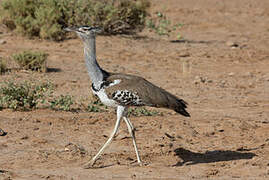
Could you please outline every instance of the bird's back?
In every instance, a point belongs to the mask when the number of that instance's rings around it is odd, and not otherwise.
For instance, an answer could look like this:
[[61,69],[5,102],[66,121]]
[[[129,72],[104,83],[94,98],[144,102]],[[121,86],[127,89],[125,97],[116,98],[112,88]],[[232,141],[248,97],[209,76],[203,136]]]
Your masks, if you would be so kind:
[[181,114],[185,116],[190,116],[188,112],[185,109],[187,108],[187,104],[184,100],[180,99],[174,95],[161,88],[156,86],[150,82],[143,78],[138,76],[123,74],[111,74],[107,77],[106,81],[110,83],[119,82],[112,86],[108,86],[106,89],[106,92],[109,98],[111,98],[123,105],[144,106],[159,107],[172,109]]

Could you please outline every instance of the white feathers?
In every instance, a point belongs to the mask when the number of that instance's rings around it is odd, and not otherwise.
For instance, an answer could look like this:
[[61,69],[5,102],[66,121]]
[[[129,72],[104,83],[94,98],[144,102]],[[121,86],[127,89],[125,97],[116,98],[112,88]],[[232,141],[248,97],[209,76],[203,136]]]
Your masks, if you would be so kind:
[[99,98],[102,103],[107,106],[113,107],[117,107],[118,105],[118,104],[115,100],[111,99],[109,99],[106,93],[104,88],[100,89],[97,93],[96,91],[95,93]]
[[110,87],[120,83],[122,81],[119,79],[114,80],[112,83],[110,83],[108,87]]
[[106,93],[105,88],[113,86],[120,83],[122,81],[119,79],[117,79],[115,80],[107,86],[106,87],[102,87],[100,90],[96,91],[93,89],[92,89],[94,94],[98,96],[100,100],[104,105],[112,107],[117,107],[118,105],[118,104],[115,100],[111,99],[109,99]]

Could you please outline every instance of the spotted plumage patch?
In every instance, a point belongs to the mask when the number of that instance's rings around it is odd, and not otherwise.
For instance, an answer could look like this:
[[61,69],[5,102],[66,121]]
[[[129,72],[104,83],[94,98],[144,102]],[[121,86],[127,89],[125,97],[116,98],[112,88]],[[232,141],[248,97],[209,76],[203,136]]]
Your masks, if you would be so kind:
[[118,90],[112,94],[112,96],[113,100],[114,100],[123,105],[136,106],[140,106],[144,105],[142,101],[136,92],[131,92],[127,90]]

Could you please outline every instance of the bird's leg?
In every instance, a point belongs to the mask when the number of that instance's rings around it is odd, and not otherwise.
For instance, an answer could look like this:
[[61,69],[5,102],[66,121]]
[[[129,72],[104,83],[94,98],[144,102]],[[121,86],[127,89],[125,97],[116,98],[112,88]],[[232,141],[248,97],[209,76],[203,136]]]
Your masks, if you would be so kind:
[[142,164],[139,153],[136,142],[136,140],[134,132],[134,128],[130,121],[129,120],[125,115],[123,118],[127,125],[128,130],[132,138],[133,143],[135,150],[137,158],[137,162],[141,167],[142,165]]
[[125,107],[121,106],[118,106],[117,109],[117,119],[114,129],[109,138],[99,151],[91,160],[92,161],[90,161],[84,165],[84,167],[85,169],[90,168],[94,165],[99,156],[101,155],[104,150],[111,142],[115,136],[119,128],[121,119],[125,110]]

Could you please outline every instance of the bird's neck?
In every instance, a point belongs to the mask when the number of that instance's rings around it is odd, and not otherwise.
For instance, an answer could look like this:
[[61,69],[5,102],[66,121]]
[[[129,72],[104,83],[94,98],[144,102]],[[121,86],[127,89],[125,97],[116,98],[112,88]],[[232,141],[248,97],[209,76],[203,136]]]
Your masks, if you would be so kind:
[[98,86],[103,80],[105,75],[104,72],[99,65],[96,59],[96,49],[95,36],[88,38],[83,40],[84,44],[84,51],[85,61],[88,73],[93,84],[95,84]]

